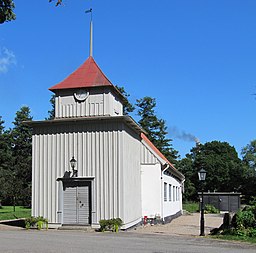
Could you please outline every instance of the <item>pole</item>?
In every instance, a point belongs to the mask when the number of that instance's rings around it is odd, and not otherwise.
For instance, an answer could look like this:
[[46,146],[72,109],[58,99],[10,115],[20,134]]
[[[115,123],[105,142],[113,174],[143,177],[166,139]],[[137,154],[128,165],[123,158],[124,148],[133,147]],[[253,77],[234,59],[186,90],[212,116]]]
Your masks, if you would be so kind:
[[93,53],[93,28],[92,13],[92,8],[89,8],[91,9],[85,11],[85,13],[90,13],[91,17],[90,22],[90,43],[89,56],[92,57]]
[[91,19],[90,24],[90,55],[92,58],[93,54],[93,24]]
[[204,197],[203,192],[203,188],[202,186],[202,190],[201,199],[202,197],[201,202],[201,214],[200,229],[200,236],[205,236],[204,227],[205,226],[204,223]]

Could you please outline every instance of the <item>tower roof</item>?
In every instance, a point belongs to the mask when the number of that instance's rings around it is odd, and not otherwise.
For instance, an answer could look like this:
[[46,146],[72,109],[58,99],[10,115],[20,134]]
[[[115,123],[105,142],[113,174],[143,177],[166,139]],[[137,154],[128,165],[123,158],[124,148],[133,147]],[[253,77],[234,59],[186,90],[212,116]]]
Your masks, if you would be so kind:
[[52,91],[65,89],[82,88],[86,88],[104,86],[111,86],[115,87],[113,85],[104,74],[96,63],[92,56],[90,56],[83,64],[65,79],[61,82],[48,89]]

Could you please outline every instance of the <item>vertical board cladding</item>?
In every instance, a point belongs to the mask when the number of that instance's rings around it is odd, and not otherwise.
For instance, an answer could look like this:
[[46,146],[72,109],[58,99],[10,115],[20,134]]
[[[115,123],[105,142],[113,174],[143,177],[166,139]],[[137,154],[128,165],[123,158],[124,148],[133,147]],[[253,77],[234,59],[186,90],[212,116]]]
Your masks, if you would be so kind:
[[32,216],[42,216],[48,219],[50,223],[57,223],[61,222],[59,215],[63,209],[63,204],[59,197],[62,193],[60,192],[62,188],[60,186],[61,182],[57,182],[56,180],[63,177],[65,172],[71,170],[69,162],[73,155],[77,161],[78,177],[87,177],[94,178],[92,193],[92,212],[94,213],[92,222],[97,224],[100,219],[107,219],[115,217],[121,217],[120,200],[120,140],[123,132],[120,130],[123,126],[121,122],[111,122],[103,121],[99,123],[88,121],[83,121],[83,123],[79,122],[71,122],[48,125],[44,124],[34,126],[33,145],[33,165],[32,204]]
[[121,163],[122,171],[122,178],[121,176],[122,181],[121,183],[123,186],[122,196],[123,216],[121,217],[124,221],[124,228],[129,227],[136,224],[141,221],[141,212],[142,214],[141,205],[141,178],[140,155],[140,145],[141,145],[138,132],[137,134],[127,126],[124,126],[125,131],[123,132],[122,141],[120,142],[123,147],[122,152],[122,165]]
[[156,157],[156,156],[153,155],[151,151],[142,144],[141,145],[141,164],[154,164],[159,163]]
[[123,107],[122,109],[122,104],[117,97],[112,94],[109,89],[98,88],[98,91],[93,90],[89,91],[89,96],[83,101],[78,101],[71,95],[65,91],[61,91],[61,95],[60,93],[59,96],[56,96],[55,103],[55,117],[58,118],[82,117],[87,116],[95,116],[112,115],[110,116],[122,115]]

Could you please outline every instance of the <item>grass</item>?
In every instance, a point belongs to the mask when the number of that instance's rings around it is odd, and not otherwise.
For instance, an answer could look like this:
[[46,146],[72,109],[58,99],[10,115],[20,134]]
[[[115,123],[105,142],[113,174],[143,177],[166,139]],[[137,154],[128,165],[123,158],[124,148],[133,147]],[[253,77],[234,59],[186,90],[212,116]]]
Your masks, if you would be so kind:
[[31,209],[22,207],[20,206],[16,206],[15,208],[15,212],[13,212],[13,206],[2,206],[2,208],[0,208],[0,220],[11,220],[21,218],[27,218],[31,216]]
[[197,202],[185,202],[187,203],[183,203],[183,210],[187,210],[186,211],[191,213],[195,213],[199,211],[199,203]]
[[224,240],[238,241],[242,242],[246,242],[255,244],[256,242],[256,237],[239,236],[229,235],[215,235],[210,237],[213,238]]

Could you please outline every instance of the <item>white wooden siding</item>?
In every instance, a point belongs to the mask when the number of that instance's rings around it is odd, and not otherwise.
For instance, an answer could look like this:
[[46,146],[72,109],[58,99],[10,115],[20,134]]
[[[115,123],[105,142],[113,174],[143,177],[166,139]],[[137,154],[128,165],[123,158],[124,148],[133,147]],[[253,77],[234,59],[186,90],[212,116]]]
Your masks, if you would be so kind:
[[103,123],[100,125],[87,123],[76,125],[61,125],[49,127],[38,127],[35,131],[33,138],[33,164],[32,215],[48,218],[50,223],[54,223],[58,222],[57,215],[57,211],[63,211],[58,199],[60,186],[61,182],[56,182],[56,178],[62,178],[65,172],[71,170],[69,162],[73,155],[77,161],[78,177],[95,177],[93,193],[94,200],[93,207],[97,210],[91,210],[95,213],[93,222],[97,222],[101,219],[106,219],[120,216],[120,157],[122,151],[119,147],[120,136],[123,132],[116,130],[111,132],[110,129],[118,129],[118,123],[112,124]]
[[159,163],[155,155],[153,155],[151,151],[142,144],[141,145],[141,164],[154,164]]
[[55,180],[64,176],[65,171],[71,170],[69,161],[74,156],[77,162],[78,177],[89,178],[94,178],[92,185],[92,224],[98,224],[99,219],[107,219],[117,217],[122,218],[127,227],[141,219],[140,145],[139,134],[136,134],[131,130],[121,121],[112,122],[104,121],[90,121],[68,122],[57,123],[50,125],[38,125],[34,128],[33,143],[33,184],[32,189],[33,195],[32,204],[33,216],[42,216],[48,219],[50,223],[63,223],[63,203],[61,199],[63,195],[62,183]]
[[134,134],[128,127],[125,127],[125,131],[123,133],[121,143],[120,141],[121,146],[120,149],[123,145],[123,151],[122,156],[120,161],[122,169],[121,183],[122,185],[121,197],[123,209],[123,215],[124,219],[127,223],[124,228],[134,225],[141,221],[141,178],[140,155],[140,147],[141,143],[138,135]]
[[73,92],[67,91],[60,91],[59,90],[60,94],[56,94],[55,105],[55,117],[58,118],[82,117],[87,116],[104,116],[108,115],[113,116],[119,116],[123,115],[123,108],[122,104],[119,99],[115,96],[107,89],[100,88],[97,90],[89,91],[89,96],[85,101],[79,102],[73,96]]

